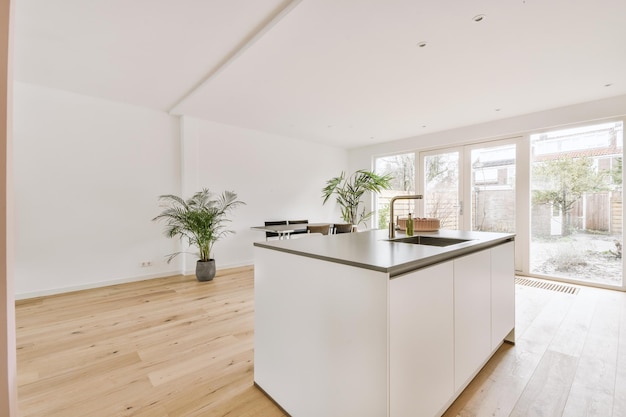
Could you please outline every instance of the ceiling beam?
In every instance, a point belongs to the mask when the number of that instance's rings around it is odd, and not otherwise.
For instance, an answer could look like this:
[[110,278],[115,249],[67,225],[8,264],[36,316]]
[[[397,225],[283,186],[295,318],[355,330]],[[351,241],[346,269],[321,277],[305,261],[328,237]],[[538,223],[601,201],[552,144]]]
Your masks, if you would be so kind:
[[199,91],[203,86],[207,84],[224,70],[232,63],[242,55],[253,45],[297,6],[303,1],[301,0],[291,0],[291,1],[271,15],[260,24],[255,31],[252,32],[245,38],[227,55],[208,73],[201,79],[188,91],[182,96],[167,110],[170,115],[180,115],[181,113],[178,109],[183,103]]

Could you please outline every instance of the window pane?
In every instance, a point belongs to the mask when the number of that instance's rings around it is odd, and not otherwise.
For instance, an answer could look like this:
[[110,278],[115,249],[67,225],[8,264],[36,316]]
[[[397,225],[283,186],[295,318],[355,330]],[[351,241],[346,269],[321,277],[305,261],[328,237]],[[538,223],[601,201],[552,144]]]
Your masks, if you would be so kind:
[[472,230],[481,231],[515,233],[515,202],[516,146],[512,144],[502,146],[488,147],[471,150],[471,216]]
[[425,217],[439,219],[441,223],[441,229],[447,229],[456,230],[460,228],[459,217],[459,152],[453,152],[443,153],[432,155],[428,155],[424,157],[424,203]]
[[531,220],[530,272],[539,274],[618,286],[622,286],[622,264],[621,255],[622,235],[622,169],[623,123],[601,124],[579,128],[548,132],[531,136],[531,195],[532,199]]
[[[390,190],[384,190],[376,197],[376,216],[378,228],[387,228],[389,223],[389,203],[391,198],[398,195],[407,195],[415,193],[415,153],[407,153],[377,158],[375,162],[375,172],[378,174],[388,174],[393,175],[394,179]],[[415,201],[405,200],[396,202],[395,215],[407,218],[410,207],[412,209],[411,213],[415,213],[414,205]],[[410,206],[405,202],[410,202]]]

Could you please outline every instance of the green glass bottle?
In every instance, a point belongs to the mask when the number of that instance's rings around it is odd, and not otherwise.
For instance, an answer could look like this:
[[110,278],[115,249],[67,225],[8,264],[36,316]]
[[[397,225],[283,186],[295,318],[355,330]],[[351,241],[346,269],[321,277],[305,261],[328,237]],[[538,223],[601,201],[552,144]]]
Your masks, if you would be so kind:
[[406,235],[409,236],[413,236],[414,234],[414,227],[412,215],[413,214],[409,213],[408,218],[406,224]]

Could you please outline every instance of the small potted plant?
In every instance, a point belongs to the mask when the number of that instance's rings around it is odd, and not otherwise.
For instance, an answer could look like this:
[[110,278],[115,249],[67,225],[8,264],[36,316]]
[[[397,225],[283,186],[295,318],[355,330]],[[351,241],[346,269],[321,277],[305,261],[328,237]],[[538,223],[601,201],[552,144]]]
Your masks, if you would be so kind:
[[336,200],[341,208],[343,220],[355,226],[365,222],[373,215],[373,212],[366,212],[364,207],[359,215],[358,211],[363,194],[368,191],[377,193],[384,189],[390,189],[393,178],[391,175],[379,175],[367,170],[357,170],[352,176],[346,177],[343,171],[340,176],[328,180],[326,187],[323,189],[324,205],[333,194],[336,194]]
[[[211,256],[212,249],[215,242],[227,235],[235,232],[226,228],[226,223],[230,221],[227,216],[229,212],[245,202],[237,200],[237,195],[231,191],[225,191],[215,199],[210,191],[205,188],[186,200],[176,195],[162,195],[158,197],[164,210],[152,221],[163,221],[165,225],[164,234],[170,238],[176,237],[187,242],[190,247],[196,246],[199,251],[196,266],[196,277],[198,281],[211,281],[216,274],[215,261]],[[186,252],[177,252],[166,256],[168,263],[178,255]]]

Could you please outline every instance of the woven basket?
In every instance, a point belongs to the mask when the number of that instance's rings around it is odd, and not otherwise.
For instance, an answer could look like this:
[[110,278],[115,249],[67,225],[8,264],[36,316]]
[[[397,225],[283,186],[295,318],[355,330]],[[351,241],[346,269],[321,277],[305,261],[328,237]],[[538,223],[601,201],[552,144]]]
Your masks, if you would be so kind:
[[[414,226],[414,231],[436,231],[440,229],[440,220],[435,218],[413,218]],[[398,219],[398,226],[399,230],[404,231],[406,230],[406,225],[407,219]]]
[[414,221],[414,231],[436,231],[440,229],[440,220],[436,218],[415,218]]

